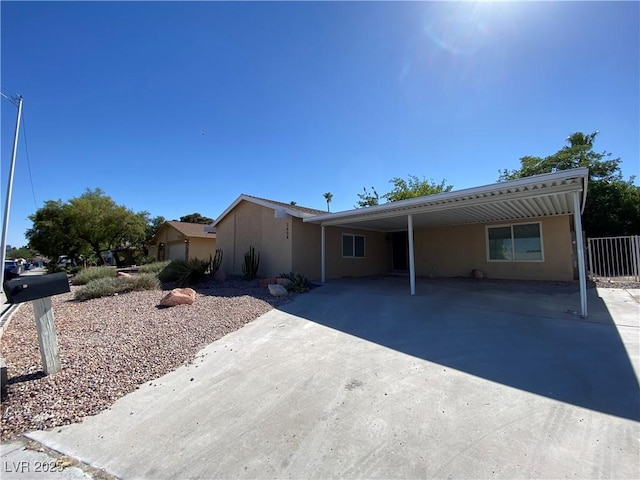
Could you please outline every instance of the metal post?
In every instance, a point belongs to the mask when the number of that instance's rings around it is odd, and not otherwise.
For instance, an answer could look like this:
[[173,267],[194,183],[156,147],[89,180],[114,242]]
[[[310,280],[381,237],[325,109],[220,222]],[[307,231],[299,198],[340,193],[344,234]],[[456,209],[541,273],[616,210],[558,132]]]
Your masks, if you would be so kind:
[[413,227],[413,219],[412,215],[408,215],[408,232],[409,254],[409,259],[410,281],[410,293],[413,297],[415,294],[415,267],[414,250]]
[[595,270],[593,260],[593,248],[592,239],[588,237],[587,242],[588,247],[587,247],[589,258],[589,269],[590,276],[592,280],[595,280]]
[[582,234],[581,209],[580,206],[580,192],[574,190],[573,195],[573,207],[574,223],[576,235],[576,244],[579,273],[581,308],[581,316],[585,318],[587,317],[587,305],[586,278],[584,252],[584,244]]
[[325,226],[321,224],[321,283],[325,283],[326,278],[325,265]]
[[6,257],[6,249],[11,197],[12,195],[13,181],[18,142],[18,135],[22,109],[23,98],[19,95],[18,100],[18,108],[16,124],[14,135],[12,158],[9,172],[9,176],[6,199],[3,224],[2,235],[0,250],[0,257],[2,261],[3,268],[0,274],[0,292],[4,292],[4,264]]

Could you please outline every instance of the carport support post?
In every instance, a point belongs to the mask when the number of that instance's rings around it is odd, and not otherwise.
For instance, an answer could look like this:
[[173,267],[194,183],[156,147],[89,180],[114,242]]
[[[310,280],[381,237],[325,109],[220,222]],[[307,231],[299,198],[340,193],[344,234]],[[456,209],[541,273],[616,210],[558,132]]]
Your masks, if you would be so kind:
[[321,224],[321,282],[325,284],[325,226]]
[[410,284],[410,292],[413,297],[415,294],[415,271],[414,250],[413,227],[413,218],[411,214],[408,217],[408,234],[409,262]]
[[57,373],[61,371],[61,365],[59,355],[56,331],[54,323],[54,316],[52,306],[51,297],[46,297],[32,301],[36,323],[39,347],[43,369],[46,375]]
[[586,276],[585,268],[584,249],[581,218],[580,197],[579,198],[580,192],[574,190],[573,195],[574,219],[574,223],[576,238],[576,249],[578,262],[581,306],[581,316],[586,318],[587,316]]

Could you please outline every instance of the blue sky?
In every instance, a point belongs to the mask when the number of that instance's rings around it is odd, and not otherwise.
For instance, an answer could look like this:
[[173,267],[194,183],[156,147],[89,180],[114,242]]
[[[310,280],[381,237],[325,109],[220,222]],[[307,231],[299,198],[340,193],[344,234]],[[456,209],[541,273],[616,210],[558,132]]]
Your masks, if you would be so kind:
[[[390,190],[389,179],[411,174],[446,181],[459,189],[496,182],[500,168],[518,168],[520,156],[554,154],[570,133],[600,131],[595,147],[622,158],[624,176],[640,175],[640,2],[447,3],[294,2],[1,2],[1,92],[24,96],[25,129],[21,130],[7,243],[17,247],[26,244],[24,233],[32,224],[27,218],[47,200],[67,200],[99,186],[120,205],[172,219],[194,212],[215,218],[241,193],[325,209],[324,192],[333,192],[332,212],[353,208],[362,187],[375,187],[381,195]],[[3,209],[16,111],[10,103],[2,99],[1,149]]]

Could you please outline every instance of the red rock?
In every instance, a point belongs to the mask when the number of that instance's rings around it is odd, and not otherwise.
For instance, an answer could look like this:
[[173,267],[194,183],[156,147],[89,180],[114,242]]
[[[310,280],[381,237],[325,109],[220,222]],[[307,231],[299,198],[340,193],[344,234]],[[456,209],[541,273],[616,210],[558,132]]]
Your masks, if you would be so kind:
[[160,305],[169,307],[184,304],[190,305],[194,303],[196,296],[196,291],[190,288],[176,288],[166,294],[160,301]]

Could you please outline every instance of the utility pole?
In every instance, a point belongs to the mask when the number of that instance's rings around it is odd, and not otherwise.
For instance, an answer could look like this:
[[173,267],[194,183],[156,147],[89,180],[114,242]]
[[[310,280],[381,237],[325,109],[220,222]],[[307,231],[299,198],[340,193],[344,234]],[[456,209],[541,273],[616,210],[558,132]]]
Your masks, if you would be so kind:
[[[23,98],[22,96],[18,96],[17,101],[17,108],[18,108],[16,124],[14,135],[12,158],[10,167],[7,191],[4,214],[2,234],[0,250],[0,257],[2,261],[3,268],[0,274],[0,292],[4,292],[4,265],[6,257],[6,246],[8,230],[8,225],[10,209],[10,205],[12,194],[13,180],[15,168],[15,163],[17,151],[19,128],[21,117]],[[6,95],[2,94],[7,99]]]

